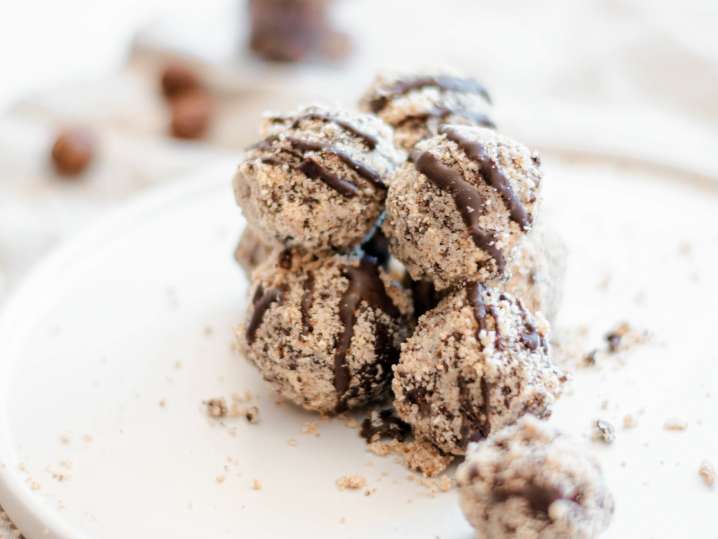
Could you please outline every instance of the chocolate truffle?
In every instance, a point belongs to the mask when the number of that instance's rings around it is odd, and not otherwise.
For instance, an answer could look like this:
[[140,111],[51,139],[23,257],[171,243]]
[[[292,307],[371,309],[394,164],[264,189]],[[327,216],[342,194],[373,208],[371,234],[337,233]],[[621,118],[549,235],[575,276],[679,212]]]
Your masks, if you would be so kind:
[[382,74],[376,78],[360,101],[360,108],[365,111],[374,113],[394,128],[394,139],[397,146],[409,150],[420,140],[436,135],[443,124],[462,124],[489,127],[495,127],[490,117],[491,102],[488,92],[484,86],[473,78],[465,77],[450,72],[437,70],[408,74]]
[[514,296],[482,284],[472,283],[449,294],[433,309],[420,317],[416,330],[403,346],[400,360],[394,369],[395,408],[400,418],[412,425],[415,435],[430,441],[447,453],[462,455],[470,441],[480,440],[526,413],[548,418],[551,406],[560,393],[564,376],[549,358],[547,322],[529,313]]
[[465,281],[484,281],[504,276],[512,260],[514,248],[531,229],[537,211],[542,176],[538,156],[519,143],[486,128],[453,125],[441,127],[440,134],[417,144],[411,159],[393,177],[386,204],[387,216],[382,228],[389,239],[391,253],[404,264],[414,280],[430,280],[440,290]]
[[390,128],[373,116],[309,106],[292,115],[267,117],[263,131],[267,137],[246,152],[234,180],[235,196],[248,221],[270,241],[277,241],[290,246],[301,246],[309,250],[349,249],[360,244],[373,230],[383,210],[388,180],[405,157],[392,146]]
[[463,513],[477,532],[477,537],[490,537],[494,539],[593,539],[608,527],[614,511],[614,500],[603,479],[601,469],[596,459],[578,447],[566,436],[534,418],[527,416],[514,425],[501,430],[482,443],[471,445],[465,461],[459,468],[456,476]]
[[255,271],[247,317],[238,332],[239,345],[245,356],[258,367],[263,376],[282,396],[306,409],[323,413],[332,413],[383,400],[389,391],[391,380],[391,368],[398,358],[400,345],[405,336],[405,317],[410,311],[410,300],[397,283],[391,281],[371,257],[336,255],[320,257],[285,250],[277,253]]
[[331,0],[249,0],[251,28],[249,46],[254,53],[266,60],[278,62],[298,62],[314,57],[328,56],[336,60],[348,53],[348,38],[332,28],[329,11],[333,3]]
[[66,176],[73,176],[78,175],[84,172],[91,162],[95,151],[95,140],[92,132],[84,128],[69,128],[63,130],[58,133],[51,150],[51,157],[55,170],[60,174]]
[[517,247],[513,262],[510,268],[510,278],[504,283],[496,285],[521,300],[524,306],[532,313],[540,313],[552,324],[558,313],[562,299],[566,268],[566,246],[556,232],[545,225],[541,225],[531,232]]
[[277,245],[266,243],[260,235],[251,226],[246,226],[243,231],[234,252],[234,257],[237,262],[244,271],[247,277],[251,277],[252,272],[262,263],[270,257],[273,252],[277,249]]

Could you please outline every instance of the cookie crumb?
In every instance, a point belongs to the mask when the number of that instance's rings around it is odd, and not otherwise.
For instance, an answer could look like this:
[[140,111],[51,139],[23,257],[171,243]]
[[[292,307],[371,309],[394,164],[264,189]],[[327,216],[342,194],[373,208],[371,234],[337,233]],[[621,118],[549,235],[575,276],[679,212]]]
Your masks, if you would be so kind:
[[345,475],[336,480],[336,484],[338,489],[343,491],[346,490],[358,490],[364,488],[366,484],[366,479],[359,475]]
[[244,413],[245,419],[251,424],[257,424],[259,421],[259,410],[257,406],[253,406],[246,409]]
[[226,478],[226,476],[224,475],[219,475],[215,478],[216,482],[216,483],[221,484],[225,482]]
[[62,434],[59,439],[60,439],[60,443],[63,445],[70,445],[71,441],[71,438],[69,434]]
[[297,445],[297,441],[295,438],[291,437],[292,438],[289,438],[287,442],[289,446],[294,447],[298,446]]
[[634,416],[628,414],[624,416],[623,421],[623,428],[626,429],[631,429],[636,427],[638,423]]
[[677,418],[671,418],[665,421],[663,426],[664,430],[677,432],[678,431],[684,431],[688,428],[688,424],[684,421]]
[[165,399],[161,399],[158,404],[162,408],[166,408],[166,406],[167,404]]
[[308,422],[303,425],[302,430],[303,433],[309,435],[320,436],[319,428],[318,427],[316,423],[312,422]]
[[594,423],[594,432],[592,436],[594,440],[600,441],[606,444],[612,444],[615,440],[615,430],[612,424],[605,420],[601,419],[597,419]]
[[711,463],[707,461],[703,461],[700,466],[698,472],[704,484],[709,488],[713,488],[715,484],[716,477],[716,473],[715,469]]
[[259,480],[255,479],[252,482],[251,488],[256,491],[262,490],[262,484]]
[[226,401],[224,398],[215,398],[205,401],[204,403],[206,407],[208,416],[216,419],[226,417],[228,412],[228,409]]

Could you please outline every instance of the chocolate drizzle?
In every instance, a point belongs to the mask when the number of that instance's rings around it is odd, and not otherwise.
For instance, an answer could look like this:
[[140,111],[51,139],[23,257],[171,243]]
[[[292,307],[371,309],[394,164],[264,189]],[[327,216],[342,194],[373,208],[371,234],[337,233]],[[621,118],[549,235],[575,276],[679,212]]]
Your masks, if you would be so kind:
[[282,296],[282,290],[275,288],[271,288],[265,291],[261,283],[257,288],[253,297],[253,302],[254,310],[246,331],[246,337],[249,344],[253,343],[256,337],[256,333],[261,325],[266,312],[274,302],[280,301]]
[[528,230],[531,226],[531,218],[514,192],[509,180],[498,168],[495,162],[489,155],[484,145],[475,139],[464,136],[455,126],[445,126],[440,129],[441,133],[446,135],[448,139],[456,143],[466,153],[467,157],[478,164],[481,175],[488,184],[498,191],[507,207],[512,220],[519,224],[523,230]]
[[[340,177],[323,166],[315,159],[303,156],[305,152],[323,152],[333,154],[360,176],[379,188],[385,189],[386,187],[381,178],[380,174],[371,168],[353,159],[344,151],[334,147],[330,143],[308,141],[292,137],[286,137],[286,141],[290,144],[291,148],[277,147],[278,152],[289,156],[289,160],[283,160],[273,156],[259,157],[262,163],[274,166],[286,165],[301,172],[311,179],[318,179],[334,190],[346,197],[356,196],[360,191],[358,187],[351,182]],[[273,135],[248,148],[262,151],[273,150],[273,144],[281,140],[278,136]]]
[[316,152],[326,152],[334,155],[360,176],[376,186],[381,187],[385,187],[380,175],[376,171],[353,159],[344,151],[334,147],[330,143],[315,141],[309,141],[292,137],[287,137],[286,140],[296,149],[303,152],[311,151]]
[[474,312],[474,316],[478,326],[477,335],[477,339],[482,330],[489,331],[486,324],[487,314],[490,314],[494,320],[495,348],[500,351],[504,350],[499,324],[499,313],[495,305],[488,305],[484,302],[483,295],[486,291],[486,287],[480,283],[471,283],[466,287],[467,299]]
[[[536,326],[529,320],[528,312],[521,301],[517,300],[518,305],[526,332],[521,334],[520,339],[523,345],[531,351],[536,351],[540,346],[544,351],[548,351],[548,345],[544,336],[538,333]],[[502,295],[502,299],[506,296]]]
[[[377,138],[372,135],[361,130],[349,122],[340,119],[330,114],[317,111],[309,111],[295,118],[291,125],[292,128],[297,129],[303,120],[317,120],[334,123],[347,132],[358,138],[371,150],[375,149],[378,143]],[[276,117],[271,121],[278,122],[283,122],[287,119],[280,117]]]
[[459,107],[436,106],[428,111],[413,115],[409,115],[399,122],[398,126],[411,121],[420,121],[424,122],[431,118],[437,118],[444,120],[453,115],[461,117],[471,121],[473,125],[495,129],[496,125],[493,121],[486,113],[471,111],[467,109]]
[[347,266],[344,270],[344,275],[349,279],[349,285],[340,302],[339,309],[339,317],[344,329],[339,338],[335,353],[334,378],[334,383],[338,398],[337,410],[342,410],[345,405],[345,395],[350,386],[351,374],[346,357],[350,347],[357,316],[357,311],[363,301],[370,307],[381,310],[391,317],[398,317],[400,313],[387,294],[375,261],[368,257],[363,257],[357,266]]
[[369,105],[373,113],[380,113],[394,97],[404,95],[412,91],[422,89],[426,87],[434,87],[444,91],[451,91],[477,94],[484,98],[488,103],[491,103],[491,98],[486,88],[477,81],[471,79],[467,79],[451,76],[425,76],[398,80],[392,84],[380,90],[376,96],[372,98]]
[[359,193],[359,189],[352,183],[327,170],[311,158],[306,158],[297,168],[308,177],[312,179],[318,179],[322,181],[327,185],[342,195],[348,198],[352,198]]
[[311,309],[313,305],[315,280],[313,272],[309,272],[303,284],[303,294],[301,302],[301,314],[303,330],[306,335],[313,331],[313,327],[311,323]]
[[417,156],[413,157],[417,170],[428,178],[438,188],[450,194],[469,231],[476,246],[490,255],[494,260],[499,272],[503,272],[506,265],[505,257],[496,246],[496,239],[492,233],[481,230],[479,219],[481,215],[481,210],[485,202],[479,190],[473,185],[465,180],[461,173],[446,165],[438,158],[429,152],[424,152]]

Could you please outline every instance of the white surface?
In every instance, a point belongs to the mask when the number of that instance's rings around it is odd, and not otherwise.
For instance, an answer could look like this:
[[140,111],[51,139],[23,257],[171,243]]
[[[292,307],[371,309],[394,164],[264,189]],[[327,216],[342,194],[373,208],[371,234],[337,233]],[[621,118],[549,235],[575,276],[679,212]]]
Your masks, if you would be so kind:
[[[303,423],[314,418],[285,404],[280,406],[254,370],[231,351],[232,328],[241,316],[246,284],[229,256],[241,222],[227,182],[234,163],[227,163],[145,198],[105,221],[49,259],[6,307],[0,330],[0,502],[29,538],[224,537],[393,537],[465,539],[470,535],[451,493],[432,498],[397,463],[368,454],[357,434],[337,421],[319,422],[320,438],[301,434]],[[717,495],[702,485],[696,472],[701,461],[718,455],[715,352],[712,342],[718,309],[715,215],[718,193],[715,184],[691,184],[691,174],[667,176],[649,167],[626,168],[601,160],[559,161],[546,156],[548,211],[572,248],[566,303],[560,326],[570,329],[586,323],[592,331],[584,349],[599,345],[602,334],[623,318],[656,334],[653,343],[595,369],[578,369],[571,389],[559,403],[552,421],[580,438],[587,436],[592,419],[603,417],[618,426],[618,439],[611,448],[593,445],[617,498],[617,514],[605,539],[689,537],[715,538],[715,529],[709,526]],[[250,389],[259,397],[260,425],[230,419],[223,428],[206,419],[201,401]],[[361,473],[378,492],[372,496],[336,490],[334,480],[347,473]],[[672,416],[688,421],[686,432],[666,432],[661,426]],[[629,413],[639,418],[637,429],[621,431],[621,417]],[[60,482],[52,477],[69,462],[69,478]],[[253,479],[262,481],[262,491],[251,490]],[[597,286],[609,276],[608,288]],[[227,428],[237,426],[236,438]]]

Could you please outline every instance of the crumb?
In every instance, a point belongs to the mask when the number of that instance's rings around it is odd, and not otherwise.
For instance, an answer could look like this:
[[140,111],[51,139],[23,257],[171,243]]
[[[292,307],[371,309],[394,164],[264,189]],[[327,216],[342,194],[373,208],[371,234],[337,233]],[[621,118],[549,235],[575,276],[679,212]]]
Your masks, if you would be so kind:
[[602,419],[597,419],[594,423],[593,439],[608,444],[612,444],[615,440],[615,431],[613,425],[607,421]]
[[338,490],[358,490],[363,488],[366,484],[365,478],[359,475],[346,475],[337,479],[336,483]]
[[227,404],[225,398],[215,398],[204,401],[207,410],[207,414],[212,418],[222,418],[227,416],[228,410]]
[[585,365],[590,366],[595,366],[597,363],[597,355],[598,351],[594,349],[585,356],[583,361]]
[[224,475],[218,475],[215,479],[218,484],[221,484],[225,482],[226,478]]
[[436,447],[427,442],[419,442],[415,441],[405,442],[400,442],[396,440],[378,441],[367,444],[368,451],[383,457],[392,454],[397,455],[408,468],[422,474],[426,477],[434,477],[442,473],[453,461],[455,457],[441,453]]
[[167,403],[165,399],[163,399],[159,401],[159,405],[161,408],[165,408]]
[[609,287],[611,280],[611,275],[607,273],[602,276],[601,280],[597,283],[597,288],[601,290],[605,290]]
[[213,327],[208,325],[203,328],[203,334],[208,337],[212,335],[213,335],[214,331]]
[[302,430],[303,433],[309,435],[313,435],[318,437],[320,434],[318,426],[313,422],[308,422],[303,425]]
[[601,409],[605,411],[606,410],[608,409],[609,404],[608,400],[603,400],[601,404]]
[[36,491],[40,490],[41,489],[41,485],[36,481],[35,482],[34,480],[30,482],[30,486],[31,490]]
[[368,496],[367,497],[372,495],[376,492],[376,488],[371,488],[373,489],[366,489],[364,492],[364,496]]
[[339,523],[342,524],[346,524],[347,522],[347,521],[346,517],[342,517],[339,519]]
[[688,424],[684,421],[676,418],[671,418],[665,421],[663,426],[664,430],[671,431],[684,431],[688,428]]
[[715,469],[711,463],[707,461],[703,461],[700,466],[698,472],[704,484],[709,488],[713,488],[715,484],[716,477],[716,473]]
[[255,479],[254,479],[251,486],[253,490],[258,491],[262,489],[262,484],[259,480]]
[[356,429],[360,427],[360,422],[353,418],[344,418],[344,422],[347,427],[352,429]]
[[633,346],[644,342],[648,339],[648,335],[646,331],[641,332],[633,328],[626,322],[622,322],[604,336],[607,343],[607,351],[612,354],[629,349]]
[[631,429],[636,427],[637,425],[637,421],[634,416],[633,416],[629,414],[624,416],[623,421],[623,428],[626,429]]
[[253,406],[246,409],[243,415],[250,424],[257,424],[259,421],[259,410],[257,406]]
[[450,491],[454,487],[454,483],[452,479],[446,475],[436,478],[428,478],[422,477],[417,480],[418,484],[428,489],[433,497],[434,496],[439,493],[445,493]]
[[413,470],[421,473],[427,477],[435,477],[444,471],[453,461],[455,457],[451,455],[447,455],[443,453],[431,443],[415,441],[406,444],[405,459],[406,465]]
[[289,446],[294,447],[298,446],[297,445],[297,441],[296,439],[292,437],[293,438],[289,438],[287,442]]
[[84,443],[89,444],[90,444],[93,442],[93,438],[89,434],[85,434],[82,439]]
[[174,364],[174,368],[178,370],[182,368],[183,366],[183,365],[182,361],[176,361]]
[[71,438],[69,434],[63,434],[60,436],[60,440],[61,444],[65,445],[69,445],[71,442]]

